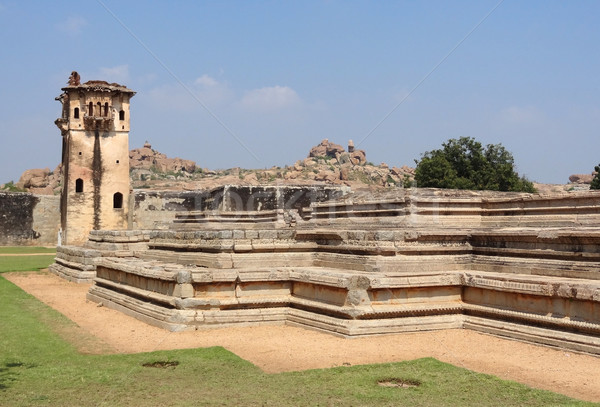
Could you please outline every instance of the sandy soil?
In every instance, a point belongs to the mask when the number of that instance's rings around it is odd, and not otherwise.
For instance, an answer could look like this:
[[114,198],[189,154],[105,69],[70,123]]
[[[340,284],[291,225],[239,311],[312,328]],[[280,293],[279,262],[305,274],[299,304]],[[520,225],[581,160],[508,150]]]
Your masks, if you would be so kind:
[[76,344],[82,352],[97,353],[107,352],[122,353],[215,346],[222,346],[270,373],[347,365],[401,361],[430,356],[453,365],[523,383],[533,387],[554,391],[576,398],[600,402],[600,357],[581,354],[509,340],[465,330],[452,330],[391,335],[363,338],[346,339],[310,330],[286,326],[222,328],[197,331],[173,333],[148,325],[114,310],[86,301],[85,296],[90,285],[70,283],[46,272],[36,273],[3,273],[7,279],[74,321],[80,328],[79,335],[93,336],[93,340]]

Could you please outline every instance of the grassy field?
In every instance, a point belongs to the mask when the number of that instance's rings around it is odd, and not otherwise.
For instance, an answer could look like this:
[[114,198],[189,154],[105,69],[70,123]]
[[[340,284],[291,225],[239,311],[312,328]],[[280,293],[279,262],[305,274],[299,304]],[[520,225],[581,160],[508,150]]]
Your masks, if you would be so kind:
[[56,248],[52,247],[43,247],[15,246],[0,246],[0,254],[20,254],[43,253],[47,253],[49,254],[56,253]]
[[55,254],[47,255],[42,255],[4,256],[0,255],[0,273],[10,271],[37,271],[48,267],[54,260]]
[[[54,260],[56,249],[54,248],[38,247],[6,247],[2,246],[0,249],[0,273],[8,271],[37,271],[48,267]],[[20,256],[13,256],[16,254]],[[8,254],[11,256],[6,256]]]
[[[0,276],[0,406],[166,406],[230,405],[293,406],[500,406],[585,406],[594,404],[576,401],[550,392],[534,390],[523,385],[476,373],[428,358],[399,363],[344,367],[268,375],[262,372],[255,366],[220,347],[201,349],[164,351],[125,355],[86,355],[78,353],[73,346],[62,338],[69,337],[71,341],[87,340],[73,322],[37,300]],[[382,387],[377,382],[399,378],[418,387]],[[4,263],[0,265],[0,272],[10,271],[11,266]]]

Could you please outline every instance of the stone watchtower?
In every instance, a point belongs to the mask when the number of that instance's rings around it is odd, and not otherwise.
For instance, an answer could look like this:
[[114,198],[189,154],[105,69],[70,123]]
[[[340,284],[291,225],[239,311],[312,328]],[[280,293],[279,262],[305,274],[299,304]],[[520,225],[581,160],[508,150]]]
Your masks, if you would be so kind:
[[81,84],[78,72],[73,72],[66,87],[62,88],[63,93],[55,99],[62,103],[62,117],[54,121],[61,131],[62,139],[62,161],[63,181],[61,197],[61,244],[78,245],[86,241],[91,229],[126,229],[128,224],[128,204],[130,192],[129,161],[130,100],[136,93],[122,85],[100,81],[89,81]]

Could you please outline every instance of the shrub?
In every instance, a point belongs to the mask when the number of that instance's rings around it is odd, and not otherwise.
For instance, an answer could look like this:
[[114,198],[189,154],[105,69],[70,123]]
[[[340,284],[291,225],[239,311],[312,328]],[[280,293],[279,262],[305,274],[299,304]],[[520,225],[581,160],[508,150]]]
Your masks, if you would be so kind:
[[484,149],[481,143],[472,138],[464,137],[457,139],[451,139],[442,144],[442,148],[424,153],[420,161],[416,161],[415,180],[419,187],[506,191],[525,192],[536,192],[533,184],[524,177],[520,177],[514,168],[514,157],[500,144],[490,144]]
[[590,188],[590,189],[599,190],[600,188],[600,163],[599,165],[595,167],[595,170],[596,174],[591,183]]

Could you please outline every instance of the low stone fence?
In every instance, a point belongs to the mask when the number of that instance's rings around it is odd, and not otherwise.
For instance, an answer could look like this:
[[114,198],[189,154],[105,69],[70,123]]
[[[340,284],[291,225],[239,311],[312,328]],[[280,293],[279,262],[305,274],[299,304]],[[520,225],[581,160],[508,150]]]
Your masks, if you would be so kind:
[[382,199],[367,198],[359,200],[351,199],[312,203],[310,210],[303,218],[317,224],[334,221],[338,223],[379,226],[393,224],[399,226],[423,226],[461,228],[534,227],[600,226],[600,191],[549,195],[507,193],[425,189],[406,189],[390,194]]

